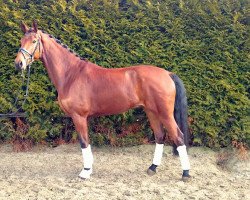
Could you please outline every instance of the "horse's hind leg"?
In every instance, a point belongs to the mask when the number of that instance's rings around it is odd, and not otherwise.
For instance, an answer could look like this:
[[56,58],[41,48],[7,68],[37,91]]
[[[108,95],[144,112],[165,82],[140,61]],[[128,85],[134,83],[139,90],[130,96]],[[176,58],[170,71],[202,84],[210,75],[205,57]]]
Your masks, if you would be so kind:
[[183,134],[179,128],[172,114],[169,114],[168,116],[160,119],[164,126],[166,128],[170,138],[174,143],[177,147],[177,151],[178,151],[181,163],[182,169],[183,169],[183,173],[182,177],[185,182],[190,176],[189,177],[189,172],[190,166],[189,159],[187,153],[186,147],[184,143],[184,138]]
[[82,154],[84,163],[84,167],[80,174],[79,175],[80,178],[86,179],[90,178],[90,176],[92,172],[93,159],[93,155],[91,150],[91,146],[89,143],[88,130],[87,121],[87,117],[85,117],[78,115],[74,115],[72,118],[76,129],[78,133],[79,138],[82,150]]
[[152,164],[147,171],[147,172],[149,175],[153,175],[157,172],[156,171],[157,166],[161,164],[162,155],[163,153],[163,148],[165,139],[165,135],[162,124],[161,123],[159,119],[155,114],[150,111],[145,110],[148,117],[151,127],[153,130],[155,137],[156,145],[153,160]]

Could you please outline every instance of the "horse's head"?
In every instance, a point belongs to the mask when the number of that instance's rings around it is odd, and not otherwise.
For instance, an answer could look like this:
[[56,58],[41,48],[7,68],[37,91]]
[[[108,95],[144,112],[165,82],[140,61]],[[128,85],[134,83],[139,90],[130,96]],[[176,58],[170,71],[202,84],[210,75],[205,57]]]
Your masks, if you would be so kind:
[[29,64],[30,65],[34,60],[36,60],[40,59],[42,51],[41,37],[38,30],[37,25],[37,24],[34,20],[32,28],[30,28],[22,22],[21,24],[21,28],[24,34],[24,36],[21,40],[21,47],[18,52],[15,61],[15,67],[20,70],[25,70]]

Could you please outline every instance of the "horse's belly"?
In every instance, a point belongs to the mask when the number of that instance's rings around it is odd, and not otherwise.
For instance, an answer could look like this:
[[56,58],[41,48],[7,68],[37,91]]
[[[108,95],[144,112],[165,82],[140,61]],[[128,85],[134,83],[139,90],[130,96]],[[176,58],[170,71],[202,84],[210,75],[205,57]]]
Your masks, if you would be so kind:
[[91,115],[110,115],[117,114],[125,112],[130,109],[133,108],[137,107],[142,105],[139,100],[138,98],[129,98],[115,97],[111,98],[113,97],[109,98],[104,101],[96,101],[92,107]]

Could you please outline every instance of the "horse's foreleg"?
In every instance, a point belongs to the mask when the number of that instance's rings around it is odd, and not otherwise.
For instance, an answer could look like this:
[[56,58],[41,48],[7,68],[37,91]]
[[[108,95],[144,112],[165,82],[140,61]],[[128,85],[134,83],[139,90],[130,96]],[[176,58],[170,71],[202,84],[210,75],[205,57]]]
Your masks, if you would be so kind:
[[156,173],[156,169],[161,163],[161,161],[163,153],[163,149],[164,145],[165,135],[162,124],[161,123],[159,120],[159,118],[153,113],[149,111],[146,111],[150,124],[155,136],[156,145],[153,159],[152,164],[147,171],[147,172],[149,175],[153,175]]
[[190,176],[189,173],[190,168],[190,164],[187,152],[186,147],[184,143],[184,138],[183,134],[177,125],[176,121],[175,121],[174,117],[169,117],[169,118],[162,120],[162,122],[166,128],[171,139],[175,144],[177,147],[177,151],[178,151],[182,169],[183,171],[182,177],[185,182]]
[[91,150],[91,146],[89,143],[88,130],[87,121],[87,117],[84,117],[77,115],[73,117],[72,118],[74,123],[77,131],[78,133],[79,138],[82,151],[83,160],[84,164],[84,168],[83,169],[79,175],[80,178],[86,179],[90,178],[90,176],[92,172],[93,159],[93,155]]

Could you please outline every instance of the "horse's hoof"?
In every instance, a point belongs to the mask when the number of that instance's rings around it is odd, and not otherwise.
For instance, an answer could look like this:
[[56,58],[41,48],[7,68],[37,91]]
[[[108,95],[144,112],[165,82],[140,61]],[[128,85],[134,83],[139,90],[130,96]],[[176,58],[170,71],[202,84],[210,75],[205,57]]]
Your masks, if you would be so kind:
[[152,176],[156,174],[156,171],[154,171],[149,168],[147,171],[147,174],[150,176]]
[[80,176],[77,177],[84,181],[88,180],[86,179],[88,178],[84,178]]
[[90,179],[90,175],[92,174],[92,169],[88,169],[88,170],[83,169],[79,175],[77,176],[84,180],[89,179]]
[[182,179],[180,179],[184,182],[189,182],[191,180],[191,176],[189,175],[187,176],[182,176]]

